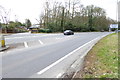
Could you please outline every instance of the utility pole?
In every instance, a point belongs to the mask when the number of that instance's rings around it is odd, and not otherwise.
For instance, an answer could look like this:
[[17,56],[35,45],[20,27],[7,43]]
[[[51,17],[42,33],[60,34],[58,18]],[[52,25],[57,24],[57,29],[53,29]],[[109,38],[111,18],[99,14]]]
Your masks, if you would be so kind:
[[120,1],[117,0],[117,5],[118,17],[118,29],[120,29]]

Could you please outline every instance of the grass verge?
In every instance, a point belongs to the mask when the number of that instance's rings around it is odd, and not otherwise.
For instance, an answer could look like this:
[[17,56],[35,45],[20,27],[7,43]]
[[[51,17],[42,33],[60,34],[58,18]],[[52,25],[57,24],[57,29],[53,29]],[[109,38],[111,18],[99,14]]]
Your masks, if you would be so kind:
[[76,74],[76,78],[118,78],[118,35],[115,33],[112,34],[107,36],[100,40],[89,52],[85,58],[84,66],[83,69]]

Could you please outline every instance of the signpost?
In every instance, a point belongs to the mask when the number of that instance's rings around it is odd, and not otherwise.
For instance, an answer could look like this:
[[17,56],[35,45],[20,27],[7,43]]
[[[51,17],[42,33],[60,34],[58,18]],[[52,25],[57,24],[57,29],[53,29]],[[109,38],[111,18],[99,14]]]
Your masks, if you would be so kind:
[[118,3],[118,20],[120,23],[120,0]]
[[120,29],[120,0],[118,3],[118,22],[119,26],[118,29]]

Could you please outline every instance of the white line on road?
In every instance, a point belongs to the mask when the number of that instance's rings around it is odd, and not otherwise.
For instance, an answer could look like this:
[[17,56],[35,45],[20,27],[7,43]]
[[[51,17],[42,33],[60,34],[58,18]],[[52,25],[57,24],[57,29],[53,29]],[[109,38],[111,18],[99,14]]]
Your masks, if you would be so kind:
[[5,52],[0,52],[0,53],[4,53]]
[[67,38],[71,37],[73,36],[67,36]]
[[45,68],[38,72],[36,73],[40,75],[48,70],[54,66],[62,61],[66,58],[73,54],[75,52],[79,50],[80,49],[93,41],[98,39],[99,37],[96,38],[88,42],[74,50],[68,54],[58,60]]
[[13,37],[9,38],[5,38],[8,39],[15,39],[26,38],[24,37]]
[[6,39],[19,39],[22,38],[20,39],[25,38],[29,38],[34,37],[38,37],[49,36],[47,35],[42,35],[40,36],[37,35],[33,36],[29,36],[17,37],[6,37]]
[[60,78],[62,75],[62,73],[59,73],[56,78]]
[[27,49],[28,47],[28,46],[27,42],[24,42],[24,45]]
[[40,44],[42,44],[44,43],[40,40],[39,39]]
[[58,38],[60,37],[54,39],[60,40],[64,38]]

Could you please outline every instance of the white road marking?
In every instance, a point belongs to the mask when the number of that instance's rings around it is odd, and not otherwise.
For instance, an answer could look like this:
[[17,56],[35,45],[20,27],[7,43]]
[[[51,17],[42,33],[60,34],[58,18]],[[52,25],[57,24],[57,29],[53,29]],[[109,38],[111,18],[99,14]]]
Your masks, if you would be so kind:
[[28,46],[27,42],[24,42],[24,45],[27,49],[28,47]]
[[84,58],[85,55],[82,55],[80,58],[82,58],[80,59]]
[[68,54],[58,60],[45,68],[38,72],[36,73],[39,75],[43,74],[45,72],[54,66],[62,61],[66,58],[73,54],[75,52],[79,50],[80,49],[93,41],[98,39],[99,37],[96,38],[88,42],[74,50]]
[[68,38],[73,36],[67,36]]
[[55,38],[58,39],[63,39],[61,38]]
[[9,38],[5,38],[8,39],[15,39],[26,38],[24,37],[13,37]]
[[40,44],[45,44],[40,40],[39,40]]
[[62,75],[62,73],[59,73],[56,78],[60,78]]
[[29,36],[17,37],[7,37],[4,39],[15,39],[26,38],[36,37],[40,37],[47,36],[49,35],[44,35],[40,36],[36,35],[34,36]]
[[5,52],[0,52],[0,53],[4,53]]

